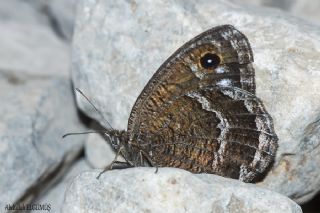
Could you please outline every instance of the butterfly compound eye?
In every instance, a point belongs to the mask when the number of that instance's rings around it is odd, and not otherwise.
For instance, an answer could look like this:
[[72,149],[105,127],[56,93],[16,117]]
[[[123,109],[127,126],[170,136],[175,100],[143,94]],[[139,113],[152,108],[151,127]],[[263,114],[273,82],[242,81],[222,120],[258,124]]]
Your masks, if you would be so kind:
[[219,65],[221,61],[219,56],[215,54],[209,53],[207,53],[201,57],[200,62],[201,66],[206,69],[211,69],[215,68]]

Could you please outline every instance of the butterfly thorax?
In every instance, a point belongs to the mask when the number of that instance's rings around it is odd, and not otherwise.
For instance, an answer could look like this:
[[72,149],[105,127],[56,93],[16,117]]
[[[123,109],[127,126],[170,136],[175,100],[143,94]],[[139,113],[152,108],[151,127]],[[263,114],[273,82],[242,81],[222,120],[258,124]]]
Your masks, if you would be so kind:
[[139,145],[137,141],[133,140],[129,140],[129,135],[128,131],[122,130],[107,130],[105,134],[105,135],[108,139],[110,144],[116,153],[119,153],[125,160],[128,163],[132,166],[150,166],[150,164],[146,158],[145,157],[144,153],[142,153],[141,145]]

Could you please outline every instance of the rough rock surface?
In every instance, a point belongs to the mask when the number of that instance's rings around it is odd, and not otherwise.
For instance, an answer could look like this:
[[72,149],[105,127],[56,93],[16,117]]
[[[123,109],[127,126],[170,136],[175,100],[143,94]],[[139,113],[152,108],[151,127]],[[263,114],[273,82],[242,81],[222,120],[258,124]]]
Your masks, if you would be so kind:
[[77,0],[55,0],[47,1],[45,0],[46,5],[47,4],[49,16],[53,19],[55,27],[57,31],[56,32],[59,36],[68,41],[72,40],[74,25],[76,14],[75,15],[76,9]]
[[319,13],[320,3],[319,1],[307,0],[296,0],[289,9],[288,11],[300,17],[310,21],[314,23],[315,24],[320,25],[320,15]]
[[53,27],[50,27],[48,17],[43,13],[38,12],[31,4],[17,0],[3,1],[0,4],[0,25],[1,29],[0,40],[0,66],[1,72],[17,72],[25,74],[47,76],[68,76],[70,67],[70,46],[55,35]]
[[[125,129],[131,108],[142,89],[159,66],[179,47],[194,36],[211,27],[223,24],[232,24],[244,33],[248,37],[253,49],[255,60],[257,91],[257,96],[261,98],[274,120],[275,130],[279,137],[279,148],[274,166],[261,185],[282,193],[301,203],[310,199],[320,188],[320,130],[320,60],[320,28],[277,10],[254,7],[245,7],[222,1],[182,1],[178,0],[162,1],[127,1],[121,0],[116,2],[108,1],[81,1],[75,32],[73,54],[73,79],[75,86],[82,89],[111,123],[114,128]],[[104,123],[79,96],[77,100],[79,106],[89,115],[96,118]]]
[[85,137],[70,137],[62,141],[61,136],[68,131],[80,131],[84,129],[79,119],[74,99],[69,72],[70,58],[70,45],[56,35],[47,13],[34,5],[35,1],[10,0],[0,2],[0,25],[1,29],[0,40],[0,134],[0,206],[2,211],[6,204],[23,203],[27,204],[49,188],[68,168],[78,157],[82,149]]
[[1,114],[0,121],[0,161],[2,166],[0,168],[0,207],[7,203],[12,204],[25,195],[27,191],[27,198],[22,199],[28,202],[38,195],[36,190],[29,190],[30,188],[39,187],[43,190],[54,177],[71,163],[79,154],[82,148],[84,137],[70,137],[62,140],[61,136],[66,132],[68,128],[74,128],[82,131],[83,127],[77,117],[77,112],[74,106],[71,87],[69,80],[61,79],[54,79],[36,78],[28,79],[11,73],[11,78],[0,78],[0,102],[5,104],[1,104],[0,109]]
[[151,212],[229,212],[248,213],[252,212],[259,213],[278,213],[297,213],[302,212],[299,206],[285,196],[269,190],[258,187],[252,184],[246,184],[239,181],[220,177],[214,175],[202,174],[196,175],[180,169],[164,168],[160,168],[156,174],[154,168],[133,168],[135,169],[115,170],[104,173],[98,180],[95,178],[99,172],[85,172],[78,176],[70,186],[67,191],[65,201],[61,212]]
[[70,168],[70,170],[66,172],[65,176],[61,179],[57,185],[56,185],[50,190],[42,197],[34,203],[46,204],[50,204],[51,210],[50,212],[60,212],[63,205],[64,200],[65,196],[64,196],[67,189],[75,177],[81,173],[87,171],[92,170],[92,169],[87,163],[84,159],[82,159],[78,161]]
[[20,4],[24,2],[25,3],[31,6],[36,10],[41,13],[45,15],[49,25],[51,25],[54,32],[60,39],[70,41],[72,38],[74,25],[75,15],[76,6],[77,0],[49,0],[51,1],[43,0],[34,0],[28,1],[22,0],[18,0]]
[[320,1],[308,0],[228,0],[228,1],[236,3],[242,3],[246,5],[251,5],[262,6],[278,8],[288,12],[294,15],[302,18],[312,22],[319,25],[320,21],[319,6],[320,8]]

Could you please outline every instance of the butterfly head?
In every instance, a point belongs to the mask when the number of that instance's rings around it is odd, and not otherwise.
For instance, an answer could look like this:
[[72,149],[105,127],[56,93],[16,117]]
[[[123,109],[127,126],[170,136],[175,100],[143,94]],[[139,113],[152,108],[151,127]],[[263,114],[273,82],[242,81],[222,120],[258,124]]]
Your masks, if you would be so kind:
[[128,139],[127,134],[127,132],[122,130],[109,130],[104,133],[104,134],[107,139],[114,150],[117,151],[126,143]]
[[141,166],[144,162],[141,155],[137,148],[136,143],[134,143],[130,142],[128,132],[123,130],[108,130],[105,132],[105,136],[107,140],[115,151],[119,153],[130,165]]

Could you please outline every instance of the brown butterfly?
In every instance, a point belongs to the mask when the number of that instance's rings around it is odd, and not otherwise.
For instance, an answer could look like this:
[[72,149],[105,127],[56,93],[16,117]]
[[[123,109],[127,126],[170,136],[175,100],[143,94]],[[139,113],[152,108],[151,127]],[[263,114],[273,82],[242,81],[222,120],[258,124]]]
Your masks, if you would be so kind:
[[196,173],[210,173],[241,180],[245,182],[250,182],[269,167],[274,159],[277,147],[277,137],[274,131],[272,119],[266,110],[261,100],[255,96],[255,82],[254,69],[252,65],[253,55],[248,39],[239,31],[230,25],[223,25],[211,29],[202,33],[185,44],[163,63],[147,84],[134,104],[128,123],[128,131],[122,131],[110,129],[105,131],[112,146],[118,154],[123,156],[126,162],[114,161],[108,168],[123,168],[140,166],[171,167],[181,168]]

